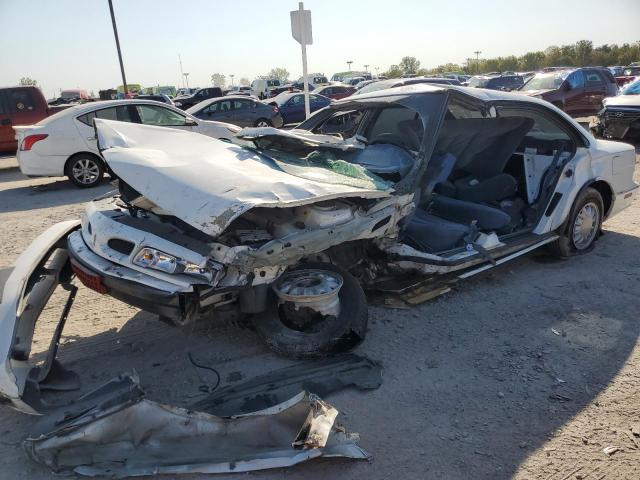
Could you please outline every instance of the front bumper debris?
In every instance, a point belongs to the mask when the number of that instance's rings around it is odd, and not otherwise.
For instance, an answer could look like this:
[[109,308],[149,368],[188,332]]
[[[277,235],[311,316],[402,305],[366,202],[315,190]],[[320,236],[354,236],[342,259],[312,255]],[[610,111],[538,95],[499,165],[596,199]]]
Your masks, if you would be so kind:
[[348,434],[334,426],[338,411],[315,395],[302,392],[290,399],[271,408],[235,417],[225,418],[162,404],[146,399],[135,377],[123,376],[84,396],[75,403],[44,418],[24,443],[25,449],[32,459],[49,467],[56,472],[74,472],[81,475],[121,477],[168,474],[199,473],[203,474],[241,472],[287,467],[318,457],[342,457],[365,460],[370,456],[356,444],[357,434]]
[[612,109],[606,107],[599,112],[597,117],[594,121],[590,122],[590,129],[598,136],[607,138],[624,139],[627,134],[631,131],[640,131],[640,109]]
[[[79,227],[79,221],[66,221],[52,226],[39,236],[19,257],[4,286],[0,308],[0,394],[10,400],[16,408],[27,413],[42,413],[54,407],[42,401],[41,391],[45,389],[68,390],[76,389],[80,386],[77,377],[64,369],[55,360],[59,340],[69,308],[75,294],[75,287],[70,284],[72,275],[66,245],[66,237]],[[31,358],[32,340],[38,318],[54,291],[60,285],[70,292],[66,305],[51,339],[50,347],[44,362],[38,367]]]

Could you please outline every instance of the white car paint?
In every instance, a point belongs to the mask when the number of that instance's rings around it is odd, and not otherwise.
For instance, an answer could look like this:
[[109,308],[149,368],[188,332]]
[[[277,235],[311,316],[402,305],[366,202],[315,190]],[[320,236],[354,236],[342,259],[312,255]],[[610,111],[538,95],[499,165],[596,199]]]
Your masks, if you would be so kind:
[[[103,156],[116,173],[143,196],[150,223],[154,214],[171,215],[216,238],[241,213],[273,217],[275,227],[285,232],[258,246],[230,243],[215,238],[205,241],[205,253],[132,224],[127,225],[116,220],[123,212],[113,207],[108,199],[92,202],[83,215],[81,232],[69,233],[77,227],[77,222],[59,224],[46,231],[21,255],[6,285],[0,309],[0,392],[24,411],[33,411],[22,397],[30,365],[11,358],[12,345],[16,340],[17,323],[26,281],[58,240],[67,236],[71,251],[103,276],[123,278],[163,292],[189,292],[193,284],[185,274],[169,274],[134,265],[132,259],[142,246],[154,248],[202,266],[208,259],[225,268],[225,275],[209,285],[216,288],[246,286],[250,281],[270,283],[287,268],[307,256],[325,253],[332,246],[359,239],[371,240],[380,250],[395,255],[390,257],[395,267],[415,272],[440,273],[476,267],[461,274],[460,279],[495,266],[468,244],[467,248],[438,254],[419,251],[398,240],[399,221],[407,217],[414,208],[413,193],[392,196],[392,191],[326,182],[326,178],[310,179],[280,171],[255,152],[189,132],[96,119],[96,124]],[[499,258],[495,264],[502,263],[558,238],[557,230],[567,218],[576,197],[582,189],[594,182],[604,182],[613,192],[609,218],[630,204],[639,189],[633,180],[635,153],[633,147],[619,142],[597,140],[565,114],[541,100],[517,94],[457,87],[447,87],[487,101],[520,99],[525,102],[542,104],[567,120],[583,138],[584,143],[566,165],[554,190],[563,196],[550,216],[543,215],[533,232],[541,237],[532,245]],[[337,210],[338,217],[346,219],[325,226],[300,228],[297,214],[306,221],[315,202],[334,199],[343,204],[346,197],[371,198],[377,202],[352,205]],[[108,247],[109,238],[127,239],[134,244],[130,254],[118,254]],[[403,95],[414,92],[442,91],[442,87],[413,86],[390,90],[385,95]],[[301,132],[281,134],[290,140],[312,141],[315,135]],[[451,268],[442,262],[453,260],[468,260]],[[497,245],[496,232],[484,232],[488,240],[494,236],[493,246]],[[280,212],[293,214],[280,223]],[[327,145],[326,137],[318,136],[317,143]],[[257,207],[267,207],[261,213],[250,212]],[[290,206],[305,206],[292,213]],[[215,297],[214,302],[229,301]],[[380,92],[366,95],[375,98]]]
[[16,407],[28,413],[35,413],[32,408],[21,400],[29,372],[33,366],[28,360],[13,359],[11,354],[19,323],[18,319],[25,310],[24,294],[27,281],[40,262],[44,260],[50,251],[59,240],[64,238],[79,225],[79,220],[70,220],[53,225],[34,240],[26,250],[19,256],[11,273],[4,286],[0,308],[0,393],[11,400]]
[[345,183],[329,183],[311,180],[292,175],[271,166],[265,158],[240,147],[190,133],[173,131],[169,132],[161,128],[95,119],[103,156],[113,171],[136,190],[155,204],[195,227],[212,236],[218,235],[236,218],[244,212],[257,206],[268,207],[291,207],[308,203],[348,196],[367,198],[379,198],[389,196],[392,191],[360,188],[345,184],[350,179],[344,176]]
[[[160,102],[144,100],[117,100],[113,101],[92,102],[71,107],[55,114],[34,125],[14,127],[19,147],[17,153],[18,164],[23,174],[30,176],[65,176],[65,164],[69,158],[77,153],[88,152],[99,156],[93,125],[82,123],[78,118],[89,113],[113,107],[124,106],[149,105],[169,110],[183,117],[189,123],[182,126],[162,127],[189,131],[215,138],[229,138],[240,129],[236,126],[219,122],[207,121],[197,119],[177,108]],[[22,144],[25,137],[33,134],[45,134],[49,136],[35,143],[31,149],[27,151],[22,150]]]

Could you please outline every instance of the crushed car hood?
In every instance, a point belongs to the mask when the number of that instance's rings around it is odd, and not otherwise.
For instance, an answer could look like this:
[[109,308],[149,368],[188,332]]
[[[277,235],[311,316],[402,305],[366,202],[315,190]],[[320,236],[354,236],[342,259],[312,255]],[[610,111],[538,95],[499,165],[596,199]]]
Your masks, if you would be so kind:
[[190,132],[159,127],[97,119],[95,121],[99,147],[106,162],[115,174],[151,202],[196,228],[214,237],[220,234],[237,216],[254,207],[289,207],[344,197],[380,198],[391,195],[391,188],[372,184],[364,189],[352,178],[328,169],[310,167],[305,177],[288,173],[276,162],[256,151]]

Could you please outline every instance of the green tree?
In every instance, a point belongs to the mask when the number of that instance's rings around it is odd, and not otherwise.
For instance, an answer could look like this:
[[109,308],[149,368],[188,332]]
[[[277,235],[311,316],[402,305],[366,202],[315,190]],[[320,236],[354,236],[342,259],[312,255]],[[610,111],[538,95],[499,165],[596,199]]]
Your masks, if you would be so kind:
[[579,66],[587,66],[591,64],[593,49],[593,42],[588,40],[579,40],[575,45],[575,64]]
[[23,86],[37,86],[37,81],[28,77],[22,77],[20,80],[20,85]]
[[397,78],[402,77],[404,72],[403,71],[399,65],[391,65],[387,71],[383,74],[388,78]]
[[420,62],[414,57],[406,56],[401,59],[399,66],[402,71],[404,75],[411,74],[416,74],[420,67]]
[[226,79],[225,75],[219,73],[215,73],[211,75],[211,83],[216,87],[224,88],[226,84]]
[[284,68],[280,67],[276,67],[271,69],[267,75],[268,78],[272,78],[280,80],[281,83],[287,83],[289,78],[290,73]]

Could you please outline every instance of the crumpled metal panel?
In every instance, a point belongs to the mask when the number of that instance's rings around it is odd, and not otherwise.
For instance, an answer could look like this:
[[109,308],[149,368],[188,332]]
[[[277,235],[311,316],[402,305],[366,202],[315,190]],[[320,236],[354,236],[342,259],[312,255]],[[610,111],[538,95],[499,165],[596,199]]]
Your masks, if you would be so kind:
[[131,377],[122,377],[101,390],[93,392],[70,409],[62,410],[45,418],[38,429],[23,443],[30,458],[48,466],[56,472],[74,472],[81,475],[121,477],[161,474],[242,472],[290,466],[320,456],[365,459],[370,456],[356,444],[357,435],[350,435],[333,427],[338,411],[315,396],[303,392],[275,407],[232,418],[223,418],[199,412],[162,404],[144,398],[139,388],[131,388],[137,381]]
[[[152,126],[96,119],[96,128],[103,157],[115,173],[133,188],[155,204],[196,228],[214,237],[221,233],[235,218],[253,207],[291,207],[320,201],[346,197],[377,198],[390,196],[391,190],[365,189],[343,184],[323,182],[321,174],[315,181],[283,172],[273,161],[250,150],[191,132]],[[327,171],[327,177],[337,174]]]
[[303,390],[312,392],[323,397],[333,392],[345,389],[352,386],[365,390],[378,388],[382,383],[381,366],[369,359],[352,354],[348,354],[300,363],[270,372],[233,385],[218,389],[193,405],[193,409],[220,416],[241,415],[252,411],[265,409],[276,405],[292,397],[298,392]]

